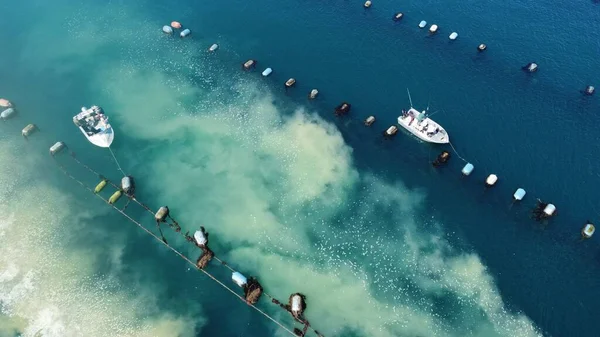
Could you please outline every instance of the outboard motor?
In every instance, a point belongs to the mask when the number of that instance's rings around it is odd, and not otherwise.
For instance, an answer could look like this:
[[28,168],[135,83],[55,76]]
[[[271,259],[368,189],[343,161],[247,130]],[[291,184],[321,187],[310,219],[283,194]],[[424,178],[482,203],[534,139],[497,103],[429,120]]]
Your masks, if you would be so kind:
[[131,197],[134,195],[135,189],[135,185],[134,180],[132,176],[126,176],[122,178],[121,183],[121,188],[125,194]]

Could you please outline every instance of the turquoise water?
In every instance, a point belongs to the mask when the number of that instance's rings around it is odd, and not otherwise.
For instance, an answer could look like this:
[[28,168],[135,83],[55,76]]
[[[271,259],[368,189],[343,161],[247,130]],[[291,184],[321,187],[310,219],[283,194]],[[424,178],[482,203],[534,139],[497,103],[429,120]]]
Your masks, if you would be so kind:
[[[62,174],[46,153],[55,140],[64,140],[79,158],[115,180],[120,176],[108,151],[90,145],[70,121],[82,105],[102,105],[116,130],[114,150],[124,169],[138,179],[138,198],[154,208],[167,204],[186,232],[204,225],[210,233],[212,250],[246,275],[257,275],[268,293],[282,299],[297,291],[308,295],[307,319],[326,336],[597,336],[594,314],[600,303],[597,237],[580,243],[579,232],[587,220],[597,221],[598,146],[596,133],[598,100],[578,93],[588,84],[599,86],[597,5],[591,1],[531,3],[512,0],[494,3],[433,1],[398,3],[381,0],[365,11],[361,1],[304,2],[280,1],[210,3],[148,1],[79,2],[62,0],[3,3],[0,96],[15,102],[20,115],[0,125],[0,209],[5,216],[0,221],[0,336],[283,336],[288,334],[183,262]],[[408,105],[407,86],[417,107],[438,111],[433,118],[448,130],[458,153],[476,166],[470,178],[459,175],[463,163],[455,154],[448,166],[434,171],[429,162],[444,148],[421,143],[402,133],[389,142],[380,135]],[[559,214],[544,227],[528,218],[537,197],[556,203]],[[194,32],[187,40],[166,36],[159,29],[175,19]],[[92,187],[98,180],[62,155],[57,160]],[[258,306],[291,328],[291,317],[263,299]],[[26,143],[18,134],[23,126],[34,121],[41,130]],[[331,112],[342,101],[352,102],[350,117],[338,119]],[[433,38],[416,27],[421,19],[441,26]],[[484,192],[483,181],[490,172],[499,175],[498,187]],[[194,257],[199,254],[171,233],[168,241]],[[127,211],[153,229],[152,219],[133,205]],[[209,270],[233,288],[228,272],[214,263]],[[511,194],[520,186],[529,192],[521,204],[511,205]],[[255,73],[240,72],[241,63],[251,57],[259,61]],[[538,74],[524,74],[519,68],[532,60],[541,65]],[[378,121],[370,128],[363,127],[362,120],[373,113]],[[285,92],[282,82],[295,76],[297,86]],[[305,97],[314,86],[322,92],[312,103]],[[397,10],[406,13],[401,23],[390,20]],[[275,70],[268,79],[259,75],[267,65]],[[221,47],[212,55],[205,51],[214,42]],[[490,48],[483,54],[475,52],[482,41]],[[454,30],[460,34],[455,42],[446,37]]]

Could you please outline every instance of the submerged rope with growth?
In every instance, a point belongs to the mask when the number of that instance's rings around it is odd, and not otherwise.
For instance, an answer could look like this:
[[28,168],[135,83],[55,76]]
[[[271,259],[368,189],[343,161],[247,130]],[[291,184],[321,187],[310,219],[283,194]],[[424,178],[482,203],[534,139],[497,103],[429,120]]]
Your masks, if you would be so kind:
[[[132,196],[128,198],[128,202],[123,209],[120,209],[99,194],[96,194],[92,188],[86,185],[81,181],[73,176],[61,165],[57,163],[63,173],[89,191],[93,193],[124,216],[173,252],[178,256],[202,272],[234,295],[239,299],[253,308],[276,324],[287,332],[294,336],[299,336],[295,333],[268,314],[253,304],[249,302],[229,287],[205,270],[201,268],[182,253],[167,243],[161,230],[162,239],[149,230],[139,222],[124,212],[131,200],[135,202],[151,214],[156,214],[150,208]],[[119,190],[120,187],[94,170],[90,167],[82,162],[76,157],[74,152],[70,151],[71,158],[77,163],[102,179],[105,179],[109,184]],[[320,332],[314,329],[306,319],[300,320],[296,318],[294,319],[305,326],[304,327],[300,336],[303,336],[309,328],[319,337],[323,337]],[[272,303],[276,304],[287,310],[287,308],[283,305],[277,299],[263,291],[263,294],[270,299]],[[232,272],[236,272],[229,264],[213,255],[214,259]],[[170,226],[175,228],[177,232],[180,232],[180,228],[177,222],[171,218],[174,224],[168,223]]]

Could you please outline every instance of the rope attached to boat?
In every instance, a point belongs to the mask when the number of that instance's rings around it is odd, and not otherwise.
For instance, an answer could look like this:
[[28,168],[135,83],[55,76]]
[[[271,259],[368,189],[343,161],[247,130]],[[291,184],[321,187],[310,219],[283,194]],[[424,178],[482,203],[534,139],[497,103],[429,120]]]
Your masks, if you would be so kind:
[[116,164],[119,171],[125,176],[126,176],[126,174],[122,169],[118,161],[111,148],[109,146],[108,148]]
[[466,163],[468,163],[468,161],[458,154],[458,153],[451,142],[449,142],[449,144],[453,150],[454,152],[457,156],[457,157]]
[[[67,172],[65,168],[57,162],[63,173],[86,189],[94,194],[135,224],[162,244],[168,248],[181,258],[208,276],[220,285],[232,293],[243,302],[249,305],[266,317],[275,323],[287,332],[294,336],[298,335],[284,326],[278,321],[257,307],[253,304],[249,303],[240,295],[217,279],[214,276],[198,266],[186,256],[167,243],[161,230],[161,238],[160,238],[137,221],[124,212],[131,200],[135,202],[151,214],[156,214],[150,208],[138,200],[134,197],[129,198],[124,208],[120,209],[113,204],[110,204],[107,199],[98,194],[94,193],[93,189],[82,182]],[[73,151],[69,151],[72,159],[86,169],[100,178],[105,180],[116,189],[120,189],[120,187],[94,170],[90,167],[79,160]],[[307,329],[312,330],[318,337],[324,337],[320,332],[314,329],[307,320],[302,321],[295,319],[300,323],[305,325],[301,335],[303,337]],[[228,263],[220,259],[216,256],[212,257],[232,272],[237,272]],[[270,299],[272,303],[277,304],[281,303],[277,299],[263,291],[263,294]],[[168,223],[170,227],[178,229],[177,232],[180,232],[180,227],[175,220],[169,217],[175,224]],[[286,310],[285,306],[281,306]]]

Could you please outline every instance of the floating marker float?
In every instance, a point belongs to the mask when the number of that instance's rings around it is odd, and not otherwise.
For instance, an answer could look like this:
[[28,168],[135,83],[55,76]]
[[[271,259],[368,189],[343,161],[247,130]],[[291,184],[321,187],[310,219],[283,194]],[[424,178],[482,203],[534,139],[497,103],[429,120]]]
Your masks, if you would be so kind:
[[208,50],[208,51],[213,52],[217,50],[218,49],[218,45],[216,43],[212,45],[211,45]]
[[320,92],[316,89],[312,89],[310,93],[309,94],[309,99],[315,99],[319,93]]
[[366,8],[370,8],[372,4],[372,1],[368,0],[364,3],[364,7]]
[[550,217],[553,216],[556,210],[556,207],[552,204],[548,204],[544,207],[543,212],[546,216],[546,217]]
[[336,107],[334,111],[337,116],[339,116],[347,114],[351,109],[351,104],[350,104],[346,102],[342,102],[341,104]]
[[247,283],[247,279],[245,276],[238,272],[233,272],[232,275],[232,280],[240,287],[244,287]]
[[536,72],[538,69],[538,65],[534,62],[532,62],[522,67],[523,70],[531,73]]
[[60,142],[57,142],[53,145],[50,147],[49,151],[52,156],[53,156],[61,151],[65,148],[65,144],[64,143],[59,141]]
[[0,118],[4,120],[6,120],[15,116],[16,114],[16,110],[13,108],[10,108],[6,109],[0,113]]
[[399,12],[395,14],[394,17],[394,21],[398,21],[402,19],[403,17],[403,13],[401,12]]
[[418,27],[422,29],[423,28],[427,25],[427,22],[424,20],[423,20],[419,23]]
[[126,176],[122,178],[121,183],[121,188],[123,192],[129,196],[133,196],[133,195],[135,191],[135,185],[133,177],[129,176]]
[[437,32],[438,28],[439,27],[435,24],[434,24],[430,27],[429,31],[431,34],[435,34]]
[[165,221],[165,220],[169,215],[169,210],[168,206],[161,206],[157,212],[155,214],[155,220],[161,222]]
[[458,36],[459,35],[455,32],[452,32],[449,37],[450,40],[456,40]]
[[118,190],[112,194],[110,198],[109,197],[108,203],[112,205],[113,204],[119,200],[122,195],[122,194],[121,190]]
[[521,201],[524,197],[526,195],[526,191],[524,189],[520,188],[518,188],[515,193],[514,192],[513,199],[516,201]]
[[95,195],[96,194],[100,192],[104,189],[107,184],[108,181],[105,179],[104,179],[99,183],[98,183],[94,190]]
[[256,65],[256,61],[251,59],[250,59],[243,64],[243,68],[246,70],[247,70],[254,68]]
[[267,68],[262,72],[262,76],[266,77],[270,75],[272,72],[272,68]]
[[595,227],[593,224],[589,223],[585,225],[581,232],[582,236],[584,239],[588,239],[592,237],[595,231]]
[[8,100],[3,98],[0,98],[0,107],[8,108],[12,107],[12,103]]
[[462,171],[461,171],[464,176],[467,176],[471,174],[474,169],[474,168],[473,164],[469,163],[468,163],[463,167]]
[[194,238],[196,242],[196,244],[200,246],[204,246],[206,245],[208,241],[206,236],[203,231],[199,230],[194,233]]
[[180,33],[180,37],[182,38],[186,37],[191,34],[191,30],[190,29],[186,29],[184,30]]
[[288,79],[285,83],[285,87],[288,88],[289,88],[295,85],[296,81],[294,78],[292,78]]
[[593,86],[589,85],[585,88],[584,94],[585,93],[587,95],[593,95],[595,91],[595,88]]
[[477,49],[481,52],[486,50],[487,48],[486,44],[483,44],[483,43],[479,45]]
[[364,124],[367,126],[371,126],[375,121],[375,117],[373,116],[369,116],[366,120],[365,118]]
[[171,27],[176,29],[180,29],[182,26],[179,22],[175,21],[171,22]]
[[386,130],[384,133],[385,136],[389,136],[389,137],[397,135],[398,129],[394,124],[387,129]]
[[490,174],[486,179],[485,184],[489,187],[490,187],[494,186],[498,179],[498,177],[494,174]]
[[165,25],[164,27],[163,25],[162,31],[166,34],[172,34],[173,32],[173,31],[172,27],[168,26],[169,25]]
[[32,134],[32,133],[36,131],[37,128],[35,124],[28,124],[22,131],[22,135],[23,137],[27,137]]

